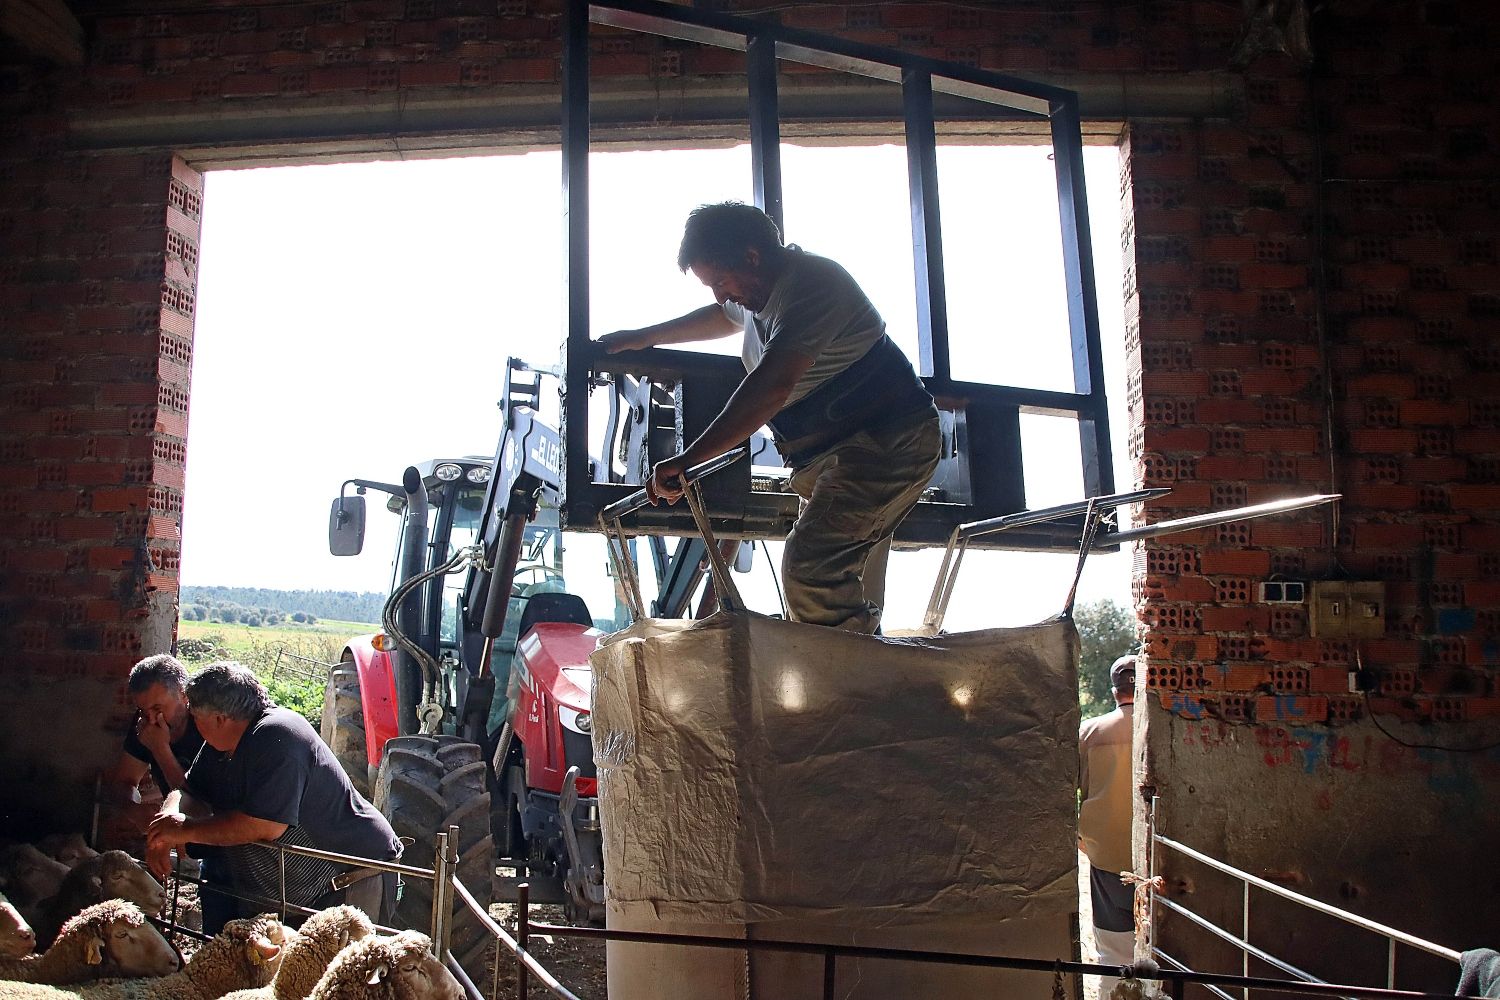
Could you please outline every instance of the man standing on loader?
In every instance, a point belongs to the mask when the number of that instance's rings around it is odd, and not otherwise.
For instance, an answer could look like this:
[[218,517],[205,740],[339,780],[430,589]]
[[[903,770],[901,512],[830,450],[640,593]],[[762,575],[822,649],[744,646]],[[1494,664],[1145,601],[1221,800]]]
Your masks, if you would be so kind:
[[742,331],[746,376],[717,417],[683,452],[656,464],[647,492],[672,504],[682,496],[681,476],[686,469],[731,449],[768,424],[792,473],[790,486],[802,499],[799,516],[785,543],[782,570],[788,613],[794,620],[872,634],[879,628],[889,545],[897,526],[916,504],[938,465],[941,439],[935,404],[906,358],[887,335],[883,319],[854,279],[837,263],[783,243],[775,222],[755,207],[729,202],[703,206],[690,213],[678,256],[678,268],[694,273],[713,293],[716,304],[649,327],[608,334],[599,341],[609,353],[729,336]]

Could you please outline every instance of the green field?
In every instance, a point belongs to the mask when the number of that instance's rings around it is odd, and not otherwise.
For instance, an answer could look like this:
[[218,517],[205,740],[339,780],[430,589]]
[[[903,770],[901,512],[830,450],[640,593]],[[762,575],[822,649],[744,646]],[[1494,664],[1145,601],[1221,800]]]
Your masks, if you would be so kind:
[[[253,666],[269,652],[274,657],[276,650],[281,649],[325,662],[336,662],[346,640],[350,637],[379,631],[379,626],[374,624],[321,620],[311,625],[284,623],[272,626],[252,626],[236,623],[185,620],[178,623],[179,643],[185,640],[208,641],[224,653],[208,659],[235,659]],[[206,658],[188,653],[194,660]]]
[[183,620],[178,623],[178,655],[190,671],[217,660],[234,660],[252,668],[266,685],[276,703],[299,712],[317,727],[320,719],[327,665],[336,664],[348,638],[380,630],[373,624],[321,620],[314,624],[283,623],[273,626],[250,626],[234,623]]

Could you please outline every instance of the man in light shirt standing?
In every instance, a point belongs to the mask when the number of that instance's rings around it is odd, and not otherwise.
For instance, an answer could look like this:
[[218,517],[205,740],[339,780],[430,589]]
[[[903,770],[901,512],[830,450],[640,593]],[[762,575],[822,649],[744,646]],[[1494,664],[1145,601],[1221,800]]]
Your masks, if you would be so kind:
[[[1113,712],[1083,722],[1079,737],[1081,805],[1079,819],[1079,843],[1089,861],[1092,918],[1099,964],[1126,966],[1134,961],[1134,889],[1122,883],[1120,872],[1132,869],[1132,742],[1136,657],[1128,654],[1117,659],[1110,668],[1111,689],[1117,706]],[[1107,998],[1118,977],[1101,976],[1100,996]]]
[[746,376],[717,417],[683,452],[656,464],[648,488],[653,498],[675,503],[682,494],[681,473],[746,441],[765,424],[771,427],[777,447],[792,472],[790,485],[803,501],[783,554],[783,580],[789,616],[794,620],[867,633],[879,629],[886,558],[895,529],[916,504],[938,464],[941,439],[936,407],[908,360],[886,333],[885,322],[856,281],[836,262],[784,244],[775,222],[755,207],[729,202],[699,207],[689,215],[677,263],[707,285],[716,303],[653,326],[608,334],[599,341],[610,353],[742,334]]

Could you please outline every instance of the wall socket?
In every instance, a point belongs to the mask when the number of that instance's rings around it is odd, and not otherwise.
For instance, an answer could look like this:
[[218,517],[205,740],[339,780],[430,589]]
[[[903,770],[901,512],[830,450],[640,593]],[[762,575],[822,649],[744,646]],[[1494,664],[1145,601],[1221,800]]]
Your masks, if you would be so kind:
[[1315,581],[1310,585],[1311,597],[1308,617],[1311,635],[1316,638],[1377,638],[1384,635],[1385,627],[1384,583],[1379,581],[1354,582],[1348,581]]
[[1259,598],[1261,603],[1282,604],[1303,604],[1306,599],[1306,585],[1304,581],[1284,580],[1274,580],[1259,582]]

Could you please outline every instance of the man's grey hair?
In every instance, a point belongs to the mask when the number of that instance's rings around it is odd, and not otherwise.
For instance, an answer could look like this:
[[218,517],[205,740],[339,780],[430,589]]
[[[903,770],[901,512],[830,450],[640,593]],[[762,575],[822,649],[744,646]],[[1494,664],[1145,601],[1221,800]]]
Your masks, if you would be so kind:
[[187,684],[186,693],[192,710],[221,714],[237,721],[252,722],[260,717],[273,703],[264,686],[249,668],[233,661],[224,661],[211,664],[195,674]]
[[141,659],[131,670],[127,684],[127,690],[131,695],[143,693],[158,683],[174,694],[183,694],[188,683],[188,674],[182,663],[169,654],[157,654]]

